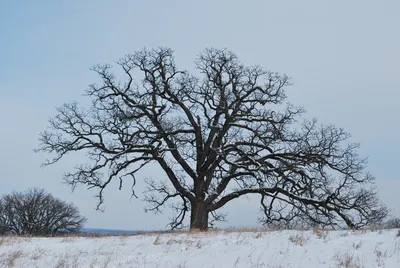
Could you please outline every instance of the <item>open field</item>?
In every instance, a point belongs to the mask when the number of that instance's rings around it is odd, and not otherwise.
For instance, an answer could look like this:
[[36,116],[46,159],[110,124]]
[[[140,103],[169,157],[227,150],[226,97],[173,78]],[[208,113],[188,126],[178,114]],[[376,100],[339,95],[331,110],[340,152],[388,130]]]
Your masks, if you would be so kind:
[[191,232],[180,232],[159,234],[153,233],[130,236],[101,236],[81,237],[77,236],[46,238],[14,237],[0,237],[0,267],[55,267],[59,268],[74,267],[145,267],[149,268],[158,267],[185,267],[189,268],[208,267],[272,267],[276,268],[313,267],[341,267],[350,268],[373,267],[400,267],[400,239],[398,230],[358,231],[330,231],[316,230],[306,231],[286,230],[282,231],[248,230],[238,230],[212,231],[207,233]]

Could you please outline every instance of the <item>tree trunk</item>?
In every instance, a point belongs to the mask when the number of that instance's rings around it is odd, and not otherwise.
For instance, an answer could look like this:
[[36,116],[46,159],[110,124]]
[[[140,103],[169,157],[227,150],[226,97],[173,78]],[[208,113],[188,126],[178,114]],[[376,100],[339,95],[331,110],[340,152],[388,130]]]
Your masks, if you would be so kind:
[[204,231],[208,229],[208,216],[209,212],[207,211],[205,202],[203,201],[195,201],[191,203],[191,214],[190,225],[190,229],[200,229],[198,230]]

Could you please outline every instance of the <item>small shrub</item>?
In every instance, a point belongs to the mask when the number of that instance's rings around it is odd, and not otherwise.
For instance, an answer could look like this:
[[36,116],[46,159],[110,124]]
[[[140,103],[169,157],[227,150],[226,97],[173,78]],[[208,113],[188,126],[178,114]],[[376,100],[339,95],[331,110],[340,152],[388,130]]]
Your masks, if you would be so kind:
[[42,189],[34,188],[22,193],[15,192],[5,195],[0,198],[0,234],[13,235],[27,235],[44,236],[68,233],[79,233],[86,219],[79,214],[78,208],[73,205],[60,200],[47,193]]

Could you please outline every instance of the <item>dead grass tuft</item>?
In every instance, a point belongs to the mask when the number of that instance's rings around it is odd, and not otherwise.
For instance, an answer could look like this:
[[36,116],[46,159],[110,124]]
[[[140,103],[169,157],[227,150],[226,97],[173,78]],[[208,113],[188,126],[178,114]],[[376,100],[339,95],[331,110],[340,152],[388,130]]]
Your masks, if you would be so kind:
[[157,236],[154,242],[153,241],[153,245],[160,245],[161,243],[160,239],[160,235],[157,235]]
[[341,254],[338,252],[337,252],[334,257],[336,265],[336,267],[341,268],[363,268],[359,258],[352,255],[348,253]]
[[295,234],[291,234],[289,237],[289,241],[290,241],[296,245],[303,246],[307,243],[310,238],[305,236],[304,233],[297,233]]
[[313,229],[313,233],[315,234],[317,238],[325,240],[327,237],[329,231],[320,229],[321,228],[315,227]]
[[362,241],[358,241],[360,242],[358,243],[353,242],[352,247],[353,245],[353,248],[357,250],[361,247],[362,243]]
[[253,233],[268,232],[269,232],[273,230],[265,227],[242,227],[240,228],[231,227],[221,230],[227,233],[249,233],[249,232]]
[[70,243],[75,241],[76,239],[76,237],[63,237],[60,242],[63,243]]
[[203,242],[202,244],[201,240],[198,240],[196,246],[196,248],[201,249],[203,246]]
[[263,237],[265,233],[261,232],[256,232],[258,233],[254,233],[253,237],[257,239],[260,238],[262,238]]
[[382,266],[384,266],[385,262],[385,259],[388,257],[387,252],[388,251],[384,251],[384,252],[377,248],[381,245],[379,244],[375,247],[374,252],[376,256],[376,260],[379,267]]

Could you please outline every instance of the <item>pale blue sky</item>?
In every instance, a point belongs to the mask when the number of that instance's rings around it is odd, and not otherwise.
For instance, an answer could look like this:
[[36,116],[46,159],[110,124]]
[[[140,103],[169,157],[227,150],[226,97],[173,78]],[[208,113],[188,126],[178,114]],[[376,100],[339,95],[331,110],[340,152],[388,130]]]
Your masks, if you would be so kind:
[[[91,197],[95,194],[82,188],[71,194],[69,188],[61,183],[61,174],[83,158],[70,157],[54,166],[43,169],[39,167],[46,155],[32,153],[37,144],[38,133],[47,127],[47,119],[55,114],[55,107],[72,100],[85,101],[81,95],[90,83],[95,82],[97,78],[89,69],[95,63],[111,63],[123,55],[145,47],[168,46],[175,50],[176,59],[181,68],[193,69],[194,56],[207,47],[228,48],[236,52],[245,65],[259,64],[274,71],[285,73],[292,77],[294,85],[287,92],[292,103],[306,106],[308,117],[318,117],[321,122],[335,124],[352,133],[354,140],[360,142],[362,155],[369,156],[369,170],[376,176],[382,199],[400,216],[399,185],[398,165],[400,146],[400,68],[399,1],[354,0],[350,1],[299,0],[283,1],[250,0],[244,1],[182,1],[62,0],[10,1],[0,0],[0,194],[35,186],[40,187],[65,200],[73,201],[89,219],[87,226],[124,229],[152,229],[165,227],[169,213],[159,216],[144,214],[141,200],[129,200],[129,189],[119,192],[116,186],[106,192],[106,213],[93,211],[97,201]],[[228,225],[255,225],[257,220],[258,201],[241,199],[226,208],[230,213]],[[152,171],[153,178],[163,174]]]

